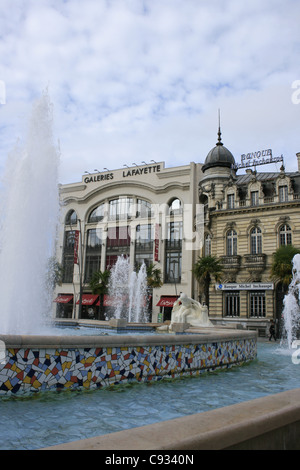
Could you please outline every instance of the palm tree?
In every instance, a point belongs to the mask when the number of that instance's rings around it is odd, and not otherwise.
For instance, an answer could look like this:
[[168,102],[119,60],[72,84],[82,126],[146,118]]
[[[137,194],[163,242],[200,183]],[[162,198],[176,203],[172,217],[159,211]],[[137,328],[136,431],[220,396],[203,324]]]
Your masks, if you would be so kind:
[[221,262],[216,257],[209,255],[211,256],[199,257],[192,270],[203,292],[205,297],[205,302],[209,308],[209,289],[212,276],[216,282],[220,282],[223,272],[223,268]]
[[152,263],[150,263],[148,267],[147,265],[147,281],[148,287],[152,289],[153,288],[161,287],[163,283],[161,279],[161,271],[159,268],[155,268],[155,265]]
[[292,245],[282,245],[273,255],[273,262],[271,268],[271,275],[273,279],[278,281],[282,283],[282,284],[286,290],[290,283],[292,279],[292,260],[295,255],[300,253],[300,249],[297,248]]
[[110,271],[108,270],[103,271],[103,272],[100,270],[93,273],[89,284],[92,290],[92,293],[95,294],[99,295],[99,319],[101,320],[105,320],[104,311],[104,296],[107,292],[108,285],[110,276]]

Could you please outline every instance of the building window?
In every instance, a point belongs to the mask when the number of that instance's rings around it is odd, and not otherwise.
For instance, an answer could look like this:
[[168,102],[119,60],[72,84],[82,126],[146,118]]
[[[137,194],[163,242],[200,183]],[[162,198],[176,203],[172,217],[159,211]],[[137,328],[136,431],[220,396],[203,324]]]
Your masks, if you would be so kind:
[[240,316],[240,299],[239,292],[234,292],[230,291],[232,292],[225,293],[225,315],[231,317],[236,317]]
[[136,217],[147,218],[151,218],[153,215],[151,205],[149,202],[141,199],[138,199],[137,202],[137,208]]
[[208,233],[208,235],[206,235],[205,239],[204,252],[204,256],[211,256],[211,237]]
[[85,276],[84,278],[86,283],[90,282],[93,273],[100,270],[101,260],[102,239],[102,235],[100,229],[90,229],[87,233],[86,257],[85,268]]
[[257,206],[259,203],[259,192],[257,191],[251,191],[251,195],[250,193],[251,199],[251,206]]
[[136,228],[135,251],[135,263],[137,267],[143,264],[143,261],[148,267],[153,260],[153,225],[149,224],[139,225]]
[[250,250],[251,254],[261,254],[262,252],[262,236],[261,229],[257,227],[256,227],[252,229],[250,233]]
[[62,261],[63,269],[63,282],[66,283],[72,283],[73,281],[74,265],[74,255],[75,235],[75,231],[73,230],[71,231],[67,231],[65,232],[63,252],[63,263]]
[[228,194],[227,197],[227,208],[230,209],[234,209],[235,205],[235,195],[233,194]]
[[226,252],[227,256],[233,256],[237,255],[237,234],[235,230],[230,230],[227,234],[227,239],[226,237],[227,243]]
[[116,263],[118,256],[124,255],[125,256],[129,256],[130,248],[130,243],[131,239],[130,234],[130,227],[126,226],[120,227],[118,226],[108,227],[107,235],[106,254],[106,269],[109,269]]
[[165,270],[165,282],[168,283],[177,282],[181,282],[181,274],[182,252],[182,222],[172,222],[168,224],[168,237],[166,241],[166,247]]
[[67,215],[65,221],[65,225],[76,225],[77,223],[77,215],[75,211],[74,210],[70,210]]
[[133,212],[133,200],[132,198],[124,197],[120,197],[120,198],[112,200],[109,203],[109,220],[126,220],[132,217],[133,215],[132,210]]
[[291,227],[288,225],[286,224],[280,227],[279,236],[280,246],[285,245],[291,245],[292,243],[292,234]]
[[265,292],[251,292],[250,295],[250,316],[253,317],[265,317],[266,315],[266,307],[265,296]]
[[177,198],[173,200],[172,200],[170,204],[169,205],[169,214],[172,215],[177,215],[182,213],[181,201]]
[[104,218],[104,204],[101,204],[92,211],[89,216],[88,221],[90,223],[96,223],[100,221]]
[[282,186],[279,186],[279,202],[284,202],[288,201],[288,186],[286,185]]

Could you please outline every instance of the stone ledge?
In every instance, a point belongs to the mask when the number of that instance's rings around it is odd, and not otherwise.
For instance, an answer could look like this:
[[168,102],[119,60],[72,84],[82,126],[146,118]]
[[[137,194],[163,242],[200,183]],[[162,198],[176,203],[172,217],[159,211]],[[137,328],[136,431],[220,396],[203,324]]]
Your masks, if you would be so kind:
[[284,392],[210,411],[162,422],[83,440],[53,446],[43,450],[159,450],[220,450],[224,449],[273,450],[300,450],[299,434],[300,430],[300,388]]
[[0,335],[0,340],[4,342],[7,348],[66,348],[109,347],[132,346],[172,345],[186,344],[187,342],[190,344],[203,344],[214,341],[225,341],[249,339],[257,339],[257,333],[254,331],[233,330],[218,328],[189,328],[188,340],[186,335],[159,334],[149,335],[145,334],[141,335],[133,335],[91,336],[51,336],[19,335]]

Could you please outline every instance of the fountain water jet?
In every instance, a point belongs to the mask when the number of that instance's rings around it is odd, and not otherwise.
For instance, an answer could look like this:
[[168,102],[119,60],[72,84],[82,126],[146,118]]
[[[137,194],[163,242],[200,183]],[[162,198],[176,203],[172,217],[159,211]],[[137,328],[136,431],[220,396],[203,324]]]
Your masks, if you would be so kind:
[[293,343],[297,338],[300,332],[300,254],[296,254],[293,259],[293,277],[291,282],[289,286],[288,294],[285,296],[284,300],[283,317],[284,335],[283,335],[287,342],[288,348],[291,349]]
[[0,256],[0,287],[1,309],[0,332],[5,334],[28,333],[38,333],[44,324],[45,315],[50,317],[51,308],[49,290],[46,284],[46,276],[49,260],[54,251],[54,246],[59,208],[58,189],[58,175],[59,153],[53,142],[52,125],[52,106],[46,91],[34,104],[27,132],[27,137],[23,145],[17,144],[8,157],[2,187],[2,209],[0,217],[1,225]]
[[147,282],[146,267],[144,262],[137,273],[133,270],[130,264],[129,258],[125,258],[124,256],[120,256],[111,271],[109,287],[109,295],[112,299],[113,306],[115,310],[114,315],[116,319],[124,318],[129,322],[140,322],[145,323],[147,320]]

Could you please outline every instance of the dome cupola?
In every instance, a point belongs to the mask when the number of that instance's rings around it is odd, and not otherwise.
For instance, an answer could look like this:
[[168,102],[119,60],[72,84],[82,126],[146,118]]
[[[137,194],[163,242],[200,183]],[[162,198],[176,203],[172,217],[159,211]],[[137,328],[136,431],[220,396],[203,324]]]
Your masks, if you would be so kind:
[[235,160],[232,154],[223,144],[221,140],[221,136],[220,123],[219,124],[218,137],[218,141],[215,146],[208,154],[203,165],[202,170],[204,172],[208,169],[214,167],[223,167],[232,168],[235,164]]

